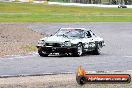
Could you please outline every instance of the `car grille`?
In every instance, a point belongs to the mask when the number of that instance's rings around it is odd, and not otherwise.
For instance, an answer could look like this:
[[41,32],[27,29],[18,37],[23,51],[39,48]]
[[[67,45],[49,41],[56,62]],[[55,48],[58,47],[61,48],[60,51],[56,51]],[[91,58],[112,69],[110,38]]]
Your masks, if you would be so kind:
[[61,44],[57,43],[47,43],[44,45],[48,46],[57,47],[61,47]]

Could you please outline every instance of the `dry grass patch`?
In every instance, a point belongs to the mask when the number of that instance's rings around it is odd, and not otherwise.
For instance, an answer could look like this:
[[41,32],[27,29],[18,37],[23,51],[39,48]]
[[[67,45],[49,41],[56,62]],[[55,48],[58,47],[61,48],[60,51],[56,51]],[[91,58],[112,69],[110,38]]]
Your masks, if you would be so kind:
[[37,44],[38,38],[39,40],[42,36],[41,34],[34,32],[30,29],[28,28],[28,24],[21,24],[23,23],[18,24],[14,23],[15,24],[2,24],[1,22],[0,27],[0,49],[1,53],[0,51],[0,56],[19,54],[25,54],[29,52],[36,51],[36,49],[35,45]]

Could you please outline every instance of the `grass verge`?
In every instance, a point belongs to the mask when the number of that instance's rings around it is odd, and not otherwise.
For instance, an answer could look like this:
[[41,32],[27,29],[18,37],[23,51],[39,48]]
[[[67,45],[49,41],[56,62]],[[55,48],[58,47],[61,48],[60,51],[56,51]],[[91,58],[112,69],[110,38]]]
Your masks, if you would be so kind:
[[88,7],[84,7],[66,6],[58,6],[48,5],[40,4],[22,3],[14,3],[12,2],[8,3],[0,2],[0,22],[132,22],[132,10],[127,8],[128,9],[114,8],[106,8]]
[[34,45],[32,44],[28,45],[25,45],[21,46],[21,49],[25,51],[26,52],[30,52],[37,51],[37,47],[36,49],[35,44]]

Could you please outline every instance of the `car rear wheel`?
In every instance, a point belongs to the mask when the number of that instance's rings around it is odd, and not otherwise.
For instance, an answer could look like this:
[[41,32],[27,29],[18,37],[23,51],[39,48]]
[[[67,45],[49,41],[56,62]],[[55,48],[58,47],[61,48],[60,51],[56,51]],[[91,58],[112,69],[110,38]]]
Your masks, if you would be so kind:
[[73,53],[74,56],[78,56],[78,57],[82,55],[83,53],[83,47],[81,43],[80,42],[77,46],[76,52]]
[[94,51],[93,52],[94,55],[100,55],[101,53],[101,47],[98,43]]
[[43,51],[44,50],[40,47],[39,49],[38,47],[38,52],[40,56],[45,57],[47,57],[49,54]]

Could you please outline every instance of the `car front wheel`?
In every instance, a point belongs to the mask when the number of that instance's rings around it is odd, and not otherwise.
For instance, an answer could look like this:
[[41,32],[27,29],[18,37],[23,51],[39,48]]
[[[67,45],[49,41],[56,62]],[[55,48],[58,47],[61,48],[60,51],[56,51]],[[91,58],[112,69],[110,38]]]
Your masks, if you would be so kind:
[[47,57],[49,54],[43,51],[44,50],[40,47],[39,49],[38,47],[38,52],[40,56],[45,57]]
[[101,47],[98,43],[94,51],[93,52],[94,55],[100,55],[101,53]]
[[83,53],[83,47],[81,43],[80,42],[77,46],[76,52],[73,53],[74,56],[78,56],[78,57],[82,55]]

